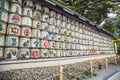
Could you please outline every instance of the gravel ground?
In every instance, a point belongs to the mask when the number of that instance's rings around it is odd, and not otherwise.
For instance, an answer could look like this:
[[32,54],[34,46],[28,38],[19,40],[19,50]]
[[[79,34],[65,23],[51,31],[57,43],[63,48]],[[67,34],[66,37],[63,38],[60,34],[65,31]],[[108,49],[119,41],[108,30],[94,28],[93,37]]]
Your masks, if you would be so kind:
[[113,74],[119,69],[120,69],[120,64],[116,65],[109,65],[109,68],[107,69],[103,68],[102,70],[98,70],[97,72],[97,76],[85,79],[82,80],[107,80],[107,78]]
[[[49,67],[39,68],[35,68],[23,69],[13,70],[2,72],[0,72],[0,80],[60,80],[56,78],[59,78],[59,67],[57,66],[53,66],[55,67]],[[110,75],[117,71],[117,69],[120,69],[120,64],[116,65],[109,65],[109,68],[107,69],[104,68],[106,67],[102,67],[102,69],[100,70],[96,68],[95,71],[97,75],[97,76],[92,77],[88,77],[88,78],[82,80],[106,80],[105,78],[109,77]],[[88,62],[83,62],[85,63],[82,63],[78,64],[80,63],[74,64],[72,64],[72,68],[73,67],[81,69],[85,68],[86,65],[88,65]],[[65,67],[63,68],[69,69],[70,65],[66,65],[62,67]],[[57,75],[58,73],[58,76],[56,77],[53,78],[55,79],[48,78],[50,79],[46,79],[46,78],[51,77]],[[65,80],[70,80],[68,79],[62,79]],[[79,79],[75,79],[73,80],[77,80]],[[96,65],[95,63],[94,65]]]

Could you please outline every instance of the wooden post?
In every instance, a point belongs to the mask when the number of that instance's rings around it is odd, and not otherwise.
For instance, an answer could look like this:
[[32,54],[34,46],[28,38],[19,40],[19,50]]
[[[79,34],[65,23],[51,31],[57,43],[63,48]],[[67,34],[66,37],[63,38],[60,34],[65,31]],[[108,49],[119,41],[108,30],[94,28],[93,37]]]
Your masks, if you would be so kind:
[[117,66],[117,56],[115,56],[115,63]]
[[63,68],[64,67],[60,66],[60,80],[63,80]]
[[105,59],[106,65],[106,69],[108,69],[108,59],[107,58]]
[[93,76],[93,64],[92,60],[90,60],[90,64],[91,76]]

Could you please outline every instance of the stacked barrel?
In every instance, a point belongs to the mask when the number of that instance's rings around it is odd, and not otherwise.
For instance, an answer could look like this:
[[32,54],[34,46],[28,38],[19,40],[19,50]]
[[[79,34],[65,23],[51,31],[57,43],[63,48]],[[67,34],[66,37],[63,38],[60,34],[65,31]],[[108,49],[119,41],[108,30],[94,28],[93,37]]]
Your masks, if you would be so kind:
[[112,38],[104,34],[99,32],[88,26],[83,23],[81,23],[72,19],[68,17],[64,14],[61,14],[46,6],[43,6],[33,2],[32,0],[0,0],[0,59],[6,60],[23,59],[43,58],[54,57],[74,56],[93,54],[95,54],[114,53],[114,49],[112,41]]

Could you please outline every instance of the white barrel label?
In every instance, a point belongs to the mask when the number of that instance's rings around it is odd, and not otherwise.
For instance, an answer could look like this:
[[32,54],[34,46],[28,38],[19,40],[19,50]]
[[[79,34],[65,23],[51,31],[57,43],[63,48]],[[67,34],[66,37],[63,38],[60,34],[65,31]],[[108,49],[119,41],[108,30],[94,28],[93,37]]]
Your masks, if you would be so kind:
[[20,59],[25,59],[30,58],[30,49],[26,49],[23,48],[19,49],[19,55]]
[[2,22],[0,22],[0,33],[5,34],[6,30],[6,24]]
[[19,47],[26,47],[26,48],[30,47],[30,39],[28,38],[20,38],[20,43]]
[[19,58],[18,57],[18,48],[5,48],[5,52],[4,57],[6,60],[11,60]]
[[20,34],[20,27],[18,26],[9,24],[7,30],[7,34],[15,35],[19,36]]

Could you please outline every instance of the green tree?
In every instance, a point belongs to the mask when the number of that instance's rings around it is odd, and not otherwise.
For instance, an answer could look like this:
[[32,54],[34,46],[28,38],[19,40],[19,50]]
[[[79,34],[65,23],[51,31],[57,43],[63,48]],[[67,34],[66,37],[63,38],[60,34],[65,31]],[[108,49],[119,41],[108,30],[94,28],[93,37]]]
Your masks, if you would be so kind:
[[105,20],[105,22],[102,26],[103,28],[114,34],[116,34],[116,27],[114,23],[109,19]]
[[91,20],[92,21],[98,23],[96,24],[100,24],[103,20],[104,22],[104,19],[108,17],[107,14],[111,12],[115,12],[116,11],[118,7],[116,7],[120,4],[120,0],[55,0],[58,1],[60,3],[61,3],[67,7],[75,11],[76,12],[81,13],[79,14]]

